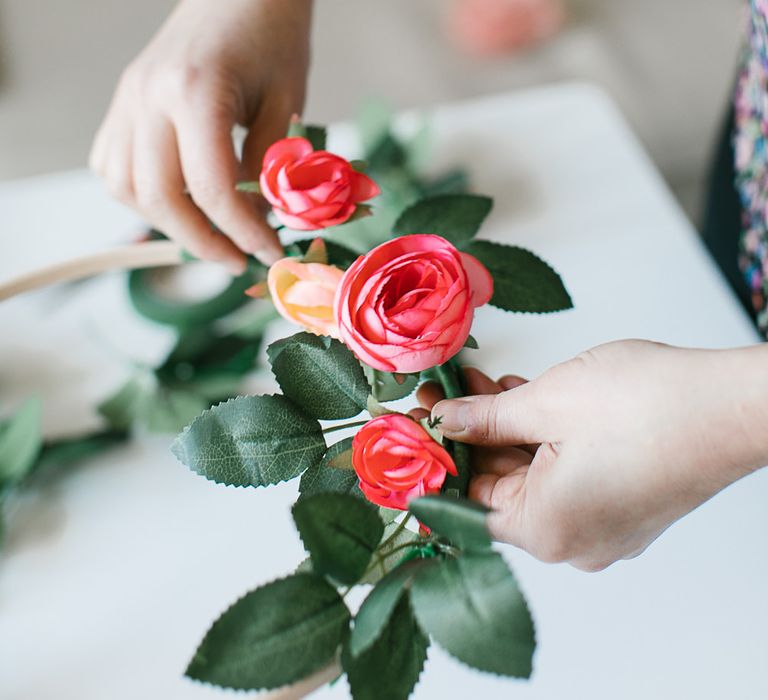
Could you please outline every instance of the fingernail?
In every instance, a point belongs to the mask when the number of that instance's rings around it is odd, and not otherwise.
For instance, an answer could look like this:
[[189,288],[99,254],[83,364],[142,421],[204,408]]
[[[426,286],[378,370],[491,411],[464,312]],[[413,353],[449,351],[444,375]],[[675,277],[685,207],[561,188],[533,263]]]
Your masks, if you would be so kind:
[[232,276],[238,276],[242,275],[245,271],[247,267],[247,262],[244,260],[226,262],[226,266]]
[[463,432],[466,427],[471,402],[472,398],[463,398],[461,399],[447,400],[439,402],[433,407],[431,414],[433,422],[438,422],[437,426],[440,431],[444,433],[458,433]]
[[286,256],[282,249],[278,249],[271,247],[267,248],[261,248],[253,252],[254,256],[265,265],[269,267],[276,262]]

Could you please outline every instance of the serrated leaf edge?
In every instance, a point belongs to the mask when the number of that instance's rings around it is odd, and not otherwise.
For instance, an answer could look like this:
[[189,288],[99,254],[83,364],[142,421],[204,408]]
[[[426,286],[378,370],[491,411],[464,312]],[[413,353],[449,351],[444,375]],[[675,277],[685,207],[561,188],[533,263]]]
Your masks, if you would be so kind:
[[[252,593],[261,588],[296,577],[309,577],[322,580],[331,588],[335,588],[325,578],[314,572],[294,572],[285,576],[279,577],[246,592],[238,597],[229,606],[225,607],[207,628],[195,650],[183,673],[184,677],[193,682],[210,687],[236,694],[252,694],[256,692],[276,691],[284,688],[288,688],[299,683],[322,669],[339,657],[339,648],[330,659],[321,663],[304,677],[285,685],[274,688],[245,689],[233,688],[218,685],[209,681],[197,678],[189,675],[189,670],[195,658],[200,647],[218,621],[233,607]],[[335,591],[342,605],[346,608],[351,620],[351,615],[343,598]]]
[[[236,396],[212,405],[200,414],[176,436],[169,449],[179,462],[190,471],[210,482],[226,488],[242,489],[265,488],[269,486],[273,486],[300,478],[304,472],[293,477],[286,478],[272,484],[261,486],[256,486],[252,484],[237,484],[218,481],[198,471],[189,465],[185,463],[179,453],[182,437],[187,434],[197,421],[205,415],[222,406],[241,399],[256,397],[280,397],[291,403],[304,413],[303,409],[289,398],[281,394],[276,393],[272,394],[246,395]],[[317,419],[305,413],[305,415],[313,420]],[[329,447],[326,444],[326,453]]]

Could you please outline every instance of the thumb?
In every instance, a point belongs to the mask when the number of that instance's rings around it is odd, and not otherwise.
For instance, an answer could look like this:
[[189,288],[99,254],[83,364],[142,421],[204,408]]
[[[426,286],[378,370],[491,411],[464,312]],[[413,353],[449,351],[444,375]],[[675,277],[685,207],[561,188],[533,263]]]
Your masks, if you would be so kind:
[[438,427],[445,437],[459,442],[480,445],[511,445],[532,444],[546,441],[543,431],[543,423],[535,397],[534,383],[529,383],[495,395],[481,395],[441,401],[434,406],[431,413],[433,421],[438,422]]

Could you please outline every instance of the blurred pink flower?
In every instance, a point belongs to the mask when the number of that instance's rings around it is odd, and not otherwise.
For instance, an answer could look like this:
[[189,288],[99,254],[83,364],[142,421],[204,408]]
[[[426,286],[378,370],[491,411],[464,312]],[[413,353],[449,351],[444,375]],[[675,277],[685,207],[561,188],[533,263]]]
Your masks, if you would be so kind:
[[460,48],[469,53],[480,56],[490,56],[512,53],[529,47],[556,34],[563,25],[565,16],[563,0],[457,0],[448,19],[449,32]]

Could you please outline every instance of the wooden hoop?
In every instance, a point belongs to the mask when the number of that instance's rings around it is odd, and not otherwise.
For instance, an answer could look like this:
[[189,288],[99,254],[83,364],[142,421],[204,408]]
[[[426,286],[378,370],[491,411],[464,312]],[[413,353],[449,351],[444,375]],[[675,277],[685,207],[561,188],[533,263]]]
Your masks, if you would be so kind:
[[178,244],[171,241],[152,241],[125,246],[59,263],[20,276],[0,284],[0,302],[29,291],[55,284],[73,281],[110,271],[157,267],[177,265],[184,262],[182,249]]

